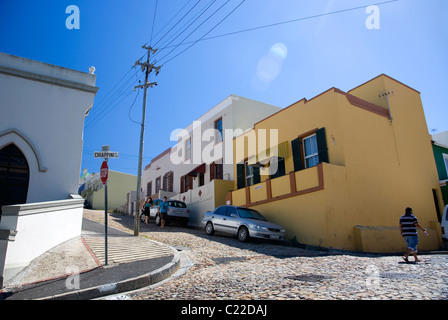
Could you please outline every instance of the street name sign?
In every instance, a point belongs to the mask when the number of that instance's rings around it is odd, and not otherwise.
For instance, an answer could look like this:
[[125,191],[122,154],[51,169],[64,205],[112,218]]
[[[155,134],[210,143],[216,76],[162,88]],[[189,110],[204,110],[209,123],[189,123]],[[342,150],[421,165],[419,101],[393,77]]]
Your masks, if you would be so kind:
[[117,152],[103,151],[99,151],[101,152],[94,152],[94,158],[119,158],[119,153]]

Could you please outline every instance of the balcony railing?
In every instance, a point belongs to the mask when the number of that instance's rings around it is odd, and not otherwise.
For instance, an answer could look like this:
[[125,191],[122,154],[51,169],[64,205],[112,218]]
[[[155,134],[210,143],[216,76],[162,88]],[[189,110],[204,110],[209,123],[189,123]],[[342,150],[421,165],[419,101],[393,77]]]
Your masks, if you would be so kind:
[[249,207],[300,195],[318,191],[324,189],[323,163],[317,164],[317,166],[299,171],[291,172],[287,175],[272,179],[268,179],[265,181],[255,185],[246,187],[235,191],[232,191],[228,197],[232,204],[233,205]]

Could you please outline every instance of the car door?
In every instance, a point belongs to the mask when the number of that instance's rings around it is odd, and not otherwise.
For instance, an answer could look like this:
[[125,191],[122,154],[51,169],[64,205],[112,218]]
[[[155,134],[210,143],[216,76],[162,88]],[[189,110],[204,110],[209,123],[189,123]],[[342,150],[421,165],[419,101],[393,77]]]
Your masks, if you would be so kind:
[[161,200],[158,199],[154,201],[154,206],[150,208],[150,218],[156,219],[155,218],[157,214],[159,209],[159,205],[161,201]]
[[225,216],[223,218],[223,226],[224,232],[232,234],[237,234],[238,229],[239,225],[239,220],[237,210],[233,207],[227,207],[227,208]]
[[227,216],[225,216],[227,208],[226,206],[220,206],[213,212],[211,217],[215,231],[219,231],[222,232],[225,230],[224,225],[224,221],[223,219]]

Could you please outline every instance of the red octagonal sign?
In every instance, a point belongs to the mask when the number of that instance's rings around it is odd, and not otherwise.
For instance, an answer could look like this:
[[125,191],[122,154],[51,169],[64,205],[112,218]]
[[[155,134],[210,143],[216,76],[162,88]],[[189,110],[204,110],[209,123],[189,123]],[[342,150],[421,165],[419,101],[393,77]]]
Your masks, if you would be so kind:
[[108,177],[108,166],[107,161],[103,161],[100,171],[100,177],[103,185],[105,185],[107,181]]

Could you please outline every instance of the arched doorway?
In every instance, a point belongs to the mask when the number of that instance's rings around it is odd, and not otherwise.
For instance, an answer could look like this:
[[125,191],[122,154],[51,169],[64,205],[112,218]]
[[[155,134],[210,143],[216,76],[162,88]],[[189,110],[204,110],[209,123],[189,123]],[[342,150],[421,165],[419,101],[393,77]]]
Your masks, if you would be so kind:
[[0,150],[0,217],[2,212],[1,206],[26,203],[29,183],[29,168],[28,163],[24,155],[18,147],[13,144],[9,144]]

